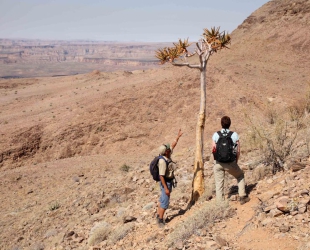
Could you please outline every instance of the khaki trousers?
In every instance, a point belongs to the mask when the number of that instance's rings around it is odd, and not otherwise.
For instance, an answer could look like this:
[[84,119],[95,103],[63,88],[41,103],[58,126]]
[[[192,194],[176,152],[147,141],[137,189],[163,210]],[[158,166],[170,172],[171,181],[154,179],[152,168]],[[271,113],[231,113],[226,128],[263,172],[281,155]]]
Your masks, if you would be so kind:
[[216,199],[219,203],[220,202],[224,200],[224,184],[225,172],[227,172],[236,178],[238,182],[238,189],[239,197],[243,197],[246,196],[245,187],[245,183],[244,174],[243,172],[235,161],[234,162],[226,163],[215,161],[214,170],[215,181],[216,191]]

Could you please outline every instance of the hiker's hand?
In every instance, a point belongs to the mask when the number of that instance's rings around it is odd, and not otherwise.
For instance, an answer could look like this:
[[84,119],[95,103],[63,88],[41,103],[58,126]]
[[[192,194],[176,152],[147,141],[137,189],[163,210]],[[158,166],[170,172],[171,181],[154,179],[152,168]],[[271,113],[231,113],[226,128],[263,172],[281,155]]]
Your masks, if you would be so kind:
[[168,188],[164,190],[166,191],[165,192],[167,196],[170,196],[170,192]]
[[181,129],[179,129],[178,134],[176,140],[172,143],[171,147],[172,147],[173,150],[174,148],[177,144],[180,137],[182,136],[183,132],[182,133]]
[[176,137],[180,138],[182,136],[183,132],[182,133],[181,129],[179,129],[178,136]]

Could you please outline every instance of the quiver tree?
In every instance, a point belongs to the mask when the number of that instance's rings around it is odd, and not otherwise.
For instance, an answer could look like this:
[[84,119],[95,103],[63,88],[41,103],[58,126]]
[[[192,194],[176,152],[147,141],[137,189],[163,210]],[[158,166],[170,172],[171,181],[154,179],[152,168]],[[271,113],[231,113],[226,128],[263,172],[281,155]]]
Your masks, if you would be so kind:
[[[182,41],[180,38],[178,43],[173,43],[174,47],[165,47],[156,51],[156,57],[160,60],[161,64],[168,62],[175,66],[185,66],[191,68],[200,70],[200,84],[201,92],[200,107],[196,130],[196,147],[194,167],[194,175],[192,185],[192,193],[189,205],[193,205],[204,192],[204,175],[203,144],[204,140],[203,138],[206,116],[206,88],[207,84],[206,75],[207,63],[211,55],[229,46],[231,41],[230,35],[224,31],[220,33],[220,27],[216,28],[214,27],[210,29],[205,29],[201,39],[196,44],[196,49],[190,54],[188,50],[191,44],[188,42],[188,38]],[[198,64],[192,64],[187,61],[187,57],[195,56],[194,55],[198,56],[199,60]],[[181,59],[177,61],[176,59]]]

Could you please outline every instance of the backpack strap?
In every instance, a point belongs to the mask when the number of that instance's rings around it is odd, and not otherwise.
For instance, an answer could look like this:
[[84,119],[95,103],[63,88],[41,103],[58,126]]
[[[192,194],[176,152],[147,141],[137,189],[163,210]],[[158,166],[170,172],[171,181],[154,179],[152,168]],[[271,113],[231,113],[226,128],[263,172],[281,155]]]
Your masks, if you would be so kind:
[[234,132],[232,131],[230,131],[227,133],[227,131],[225,130],[226,133],[223,134],[222,132],[221,131],[217,131],[218,135],[221,137],[225,136],[223,135],[226,134],[227,134],[226,136],[231,137]]
[[234,132],[232,131],[230,131],[227,136],[230,137],[231,137]]
[[[161,155],[159,155],[159,159],[163,159],[166,163],[166,167],[168,167],[168,166],[171,162],[175,164],[177,163],[175,162],[171,160],[172,161],[168,161]],[[175,179],[176,181],[175,176],[171,179],[168,179],[164,176],[165,181],[168,182],[166,181],[170,181],[174,182]]]
[[166,165],[167,168],[169,164],[169,162],[161,155],[159,155],[159,159],[163,159],[165,161]]

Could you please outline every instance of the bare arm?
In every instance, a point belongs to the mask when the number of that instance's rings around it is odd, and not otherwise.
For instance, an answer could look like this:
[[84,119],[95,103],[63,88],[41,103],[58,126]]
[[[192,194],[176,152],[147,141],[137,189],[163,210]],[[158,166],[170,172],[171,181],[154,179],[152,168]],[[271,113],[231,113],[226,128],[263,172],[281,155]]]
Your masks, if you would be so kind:
[[170,196],[170,192],[167,186],[164,176],[160,175],[160,180],[165,190],[166,195],[169,196]]
[[174,149],[177,144],[180,137],[182,136],[183,132],[181,130],[180,128],[176,139],[172,144],[171,146],[172,150]]
[[216,150],[216,145],[215,141],[212,140],[212,152],[215,152]]

